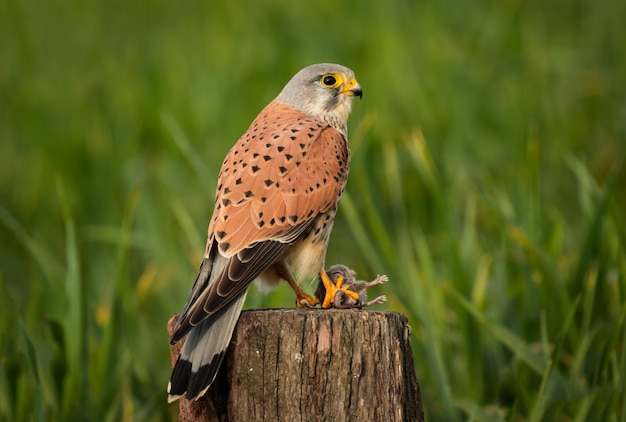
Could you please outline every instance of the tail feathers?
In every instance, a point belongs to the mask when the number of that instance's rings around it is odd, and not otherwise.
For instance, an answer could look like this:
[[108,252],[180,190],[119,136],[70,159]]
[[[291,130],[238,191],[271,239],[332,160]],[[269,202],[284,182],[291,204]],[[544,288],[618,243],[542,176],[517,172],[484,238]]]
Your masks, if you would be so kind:
[[173,402],[185,394],[188,401],[194,401],[203,396],[213,382],[215,378],[223,360],[246,297],[246,291],[225,308],[217,319],[210,318],[202,322],[190,331],[184,344],[182,350],[173,370],[168,387],[168,401]]

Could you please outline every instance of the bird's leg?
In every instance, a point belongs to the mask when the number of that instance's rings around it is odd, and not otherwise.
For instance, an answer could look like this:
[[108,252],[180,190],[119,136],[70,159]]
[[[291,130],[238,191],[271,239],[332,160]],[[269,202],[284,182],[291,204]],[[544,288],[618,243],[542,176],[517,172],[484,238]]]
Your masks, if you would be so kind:
[[296,295],[296,302],[298,307],[305,307],[312,308],[316,306],[319,302],[319,300],[303,291],[298,285],[296,281],[292,277],[289,279],[287,281],[293,290]]
[[343,276],[338,276],[334,284],[323,269],[322,269],[319,274],[320,278],[324,285],[326,291],[324,299],[321,305],[323,309],[327,309],[333,306],[335,296],[338,291],[343,291],[351,297],[357,302],[359,298],[359,294],[350,290],[348,285],[342,287],[343,282],[344,280]]
[[304,307],[313,308],[319,303],[319,299],[311,296],[302,290],[287,267],[282,263],[278,264],[275,264],[274,268],[282,279],[286,280],[294,292],[296,296],[296,303],[298,307]]

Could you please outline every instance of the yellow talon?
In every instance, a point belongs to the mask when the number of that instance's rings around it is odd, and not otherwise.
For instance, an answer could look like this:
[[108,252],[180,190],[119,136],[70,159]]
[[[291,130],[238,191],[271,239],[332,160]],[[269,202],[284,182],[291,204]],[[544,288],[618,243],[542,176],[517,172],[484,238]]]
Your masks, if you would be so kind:
[[355,300],[358,300],[359,298],[359,294],[353,291],[349,290],[348,291],[349,287],[347,286],[340,289],[343,290],[343,291]]
[[328,276],[323,269],[320,273],[320,277],[325,287],[326,293],[323,301],[321,306],[324,310],[330,308],[334,300],[334,292],[331,293],[334,287],[334,286]]
[[340,275],[334,284],[330,279],[324,270],[322,270],[319,275],[325,287],[326,293],[323,301],[321,306],[324,310],[332,307],[336,293],[341,290],[343,291],[355,300],[359,299],[358,293],[349,290],[349,286],[342,286],[344,281],[344,277]]

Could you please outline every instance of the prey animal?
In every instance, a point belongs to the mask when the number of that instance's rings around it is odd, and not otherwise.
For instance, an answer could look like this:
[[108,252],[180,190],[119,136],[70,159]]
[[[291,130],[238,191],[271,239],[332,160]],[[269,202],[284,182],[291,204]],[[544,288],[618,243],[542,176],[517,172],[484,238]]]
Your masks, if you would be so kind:
[[[372,305],[385,302],[387,299],[386,295],[379,296],[367,302],[367,288],[389,281],[386,275],[379,276],[369,282],[357,280],[355,271],[343,265],[334,265],[325,271],[336,287],[335,293],[332,297],[328,297],[325,284],[321,278],[318,280],[318,284],[315,295],[323,304],[323,308],[333,307],[338,309],[370,307]],[[348,292],[354,292],[358,294],[357,299]],[[329,303],[323,302],[326,300],[330,301]]]

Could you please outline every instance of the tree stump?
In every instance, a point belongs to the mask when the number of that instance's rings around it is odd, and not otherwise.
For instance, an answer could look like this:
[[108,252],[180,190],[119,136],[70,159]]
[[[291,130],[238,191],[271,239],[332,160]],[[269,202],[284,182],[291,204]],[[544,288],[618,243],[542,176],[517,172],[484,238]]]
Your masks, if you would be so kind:
[[[189,403],[182,397],[180,401],[180,421],[218,421],[223,422],[252,421],[424,421],[419,387],[414,368],[411,347],[409,342],[410,328],[404,315],[400,313],[356,310],[321,310],[270,309],[242,311],[223,364],[214,383],[205,396],[195,402]],[[183,341],[170,348],[172,363],[177,359]],[[167,325],[170,334],[178,315],[175,315]]]

